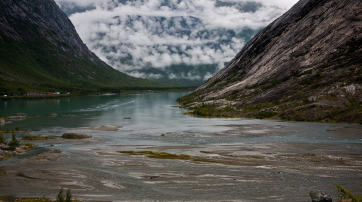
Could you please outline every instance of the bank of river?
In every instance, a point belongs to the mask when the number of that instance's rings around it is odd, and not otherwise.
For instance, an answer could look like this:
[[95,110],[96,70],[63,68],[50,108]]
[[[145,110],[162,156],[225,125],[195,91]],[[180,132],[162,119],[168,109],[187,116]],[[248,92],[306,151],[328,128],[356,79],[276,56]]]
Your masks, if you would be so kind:
[[[48,135],[55,139],[34,141],[38,148],[28,153],[0,163],[0,173],[4,173],[0,178],[0,195],[13,194],[26,197],[43,196],[54,198],[61,187],[70,188],[77,199],[89,201],[235,201],[307,201],[311,190],[322,190],[337,198],[334,182],[341,184],[354,193],[361,193],[362,171],[362,129],[361,125],[314,123],[303,123],[266,120],[240,119],[214,119],[200,118],[184,115],[186,110],[173,107],[177,98],[187,94],[184,92],[176,93],[155,93],[97,96],[52,99],[0,101],[0,114],[8,116],[18,112],[22,112],[36,116],[0,126],[2,131],[17,128],[30,131],[35,135]],[[64,140],[59,137],[66,132],[74,132],[92,135],[91,139],[75,140]],[[108,130],[93,130],[102,125],[121,126],[117,131]],[[163,158],[156,158],[161,151],[168,155]],[[47,117],[48,113],[57,113],[57,117]],[[27,134],[19,134],[18,138]],[[130,155],[134,152],[140,155]]]

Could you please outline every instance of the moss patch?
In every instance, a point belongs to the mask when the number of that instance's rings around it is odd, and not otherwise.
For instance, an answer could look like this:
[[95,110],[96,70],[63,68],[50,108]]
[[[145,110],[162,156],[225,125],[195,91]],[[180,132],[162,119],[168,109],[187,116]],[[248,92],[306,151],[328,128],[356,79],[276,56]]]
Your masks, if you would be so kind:
[[116,152],[130,155],[143,155],[150,158],[168,159],[175,159],[186,160],[190,160],[194,159],[194,157],[187,155],[179,154],[181,155],[172,154],[164,152],[160,152],[144,151],[118,151]]
[[238,163],[234,161],[230,160],[223,159],[209,158],[205,157],[193,156],[181,154],[180,155],[167,153],[165,152],[161,152],[143,151],[118,151],[116,152],[128,155],[142,155],[149,158],[167,159],[180,160],[190,160],[196,162],[211,163],[224,164],[233,165],[237,165]]

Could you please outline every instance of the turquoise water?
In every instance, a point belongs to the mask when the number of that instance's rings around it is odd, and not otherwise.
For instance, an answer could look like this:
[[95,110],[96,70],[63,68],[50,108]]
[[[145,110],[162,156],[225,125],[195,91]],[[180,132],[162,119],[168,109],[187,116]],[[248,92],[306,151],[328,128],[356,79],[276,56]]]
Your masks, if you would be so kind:
[[[149,141],[159,141],[159,134],[180,132],[179,138],[174,136],[170,139],[164,138],[161,144],[167,144],[171,143],[193,145],[197,144],[212,143],[253,142],[325,142],[358,143],[362,143],[362,137],[358,134],[345,134],[329,132],[346,128],[361,129],[361,125],[339,124],[311,123],[288,122],[269,120],[241,119],[198,118],[182,114],[188,110],[175,107],[177,98],[188,94],[188,92],[175,92],[173,93],[159,93],[125,94],[80,97],[45,99],[0,101],[0,114],[9,116],[15,113],[21,112],[31,115],[36,115],[36,118],[28,118],[24,120],[14,121],[12,123],[0,125],[0,130],[11,130],[17,127],[21,129],[30,130],[34,134],[42,134],[61,135],[62,133],[71,131],[81,127],[97,127],[101,125],[124,126],[120,131],[112,132],[92,132],[96,135],[101,136],[109,142],[116,143],[125,141],[125,139],[131,143],[138,139],[146,139]],[[292,128],[283,132],[283,135],[274,135],[259,137],[236,137],[232,138],[212,137],[198,137],[184,132],[219,132],[231,129],[228,125],[242,125],[253,124],[269,126],[281,126]],[[58,117],[48,117],[47,113],[57,113]],[[123,119],[126,117],[131,117],[131,119]]]

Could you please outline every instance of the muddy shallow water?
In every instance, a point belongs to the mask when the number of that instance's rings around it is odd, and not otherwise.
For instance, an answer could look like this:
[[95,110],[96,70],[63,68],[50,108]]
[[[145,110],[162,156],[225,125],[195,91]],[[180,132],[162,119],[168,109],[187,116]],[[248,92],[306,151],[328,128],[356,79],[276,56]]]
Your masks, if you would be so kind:
[[[76,199],[88,201],[310,201],[309,192],[313,190],[321,190],[331,194],[335,202],[337,198],[335,183],[340,184],[354,193],[362,194],[362,129],[361,125],[286,122],[267,120],[233,119],[204,119],[183,115],[185,110],[173,107],[174,101],[185,93],[164,93],[159,94],[101,96],[99,97],[61,99],[45,102],[48,108],[38,113],[41,117],[23,120],[0,126],[3,130],[18,127],[32,130],[37,135],[47,134],[53,136],[54,140],[31,141],[39,146],[28,153],[0,163],[0,183],[0,195],[13,195],[24,197],[46,196],[54,199],[61,186],[71,189]],[[188,159],[152,158],[146,155],[131,155],[116,151],[140,151],[165,152],[169,154],[188,155]],[[0,114],[20,112],[35,113],[37,107],[44,106],[44,101],[25,103],[20,102],[15,105],[25,107],[14,109],[8,108]],[[65,132],[78,132],[93,136],[93,138],[84,140],[64,140],[59,137]],[[102,125],[123,126],[116,131],[91,130]],[[58,117],[46,117],[46,113],[59,113]],[[56,148],[63,153],[52,153]],[[26,111],[28,105],[32,106],[30,112]],[[133,119],[122,119],[130,116]],[[7,107],[11,105],[8,100]]]

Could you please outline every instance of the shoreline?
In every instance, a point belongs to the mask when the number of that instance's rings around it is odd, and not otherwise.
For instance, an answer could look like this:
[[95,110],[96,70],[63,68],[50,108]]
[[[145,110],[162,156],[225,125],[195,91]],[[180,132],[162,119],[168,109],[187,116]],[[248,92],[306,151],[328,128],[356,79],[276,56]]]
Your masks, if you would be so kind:
[[85,95],[75,94],[67,94],[53,95],[25,96],[16,96],[0,97],[0,101],[17,100],[32,99],[30,100],[37,99],[45,99],[60,98],[64,98],[83,97],[90,96],[111,95],[131,94],[138,93],[152,93],[173,92],[191,92],[197,87],[175,87],[173,88],[168,89],[170,90],[164,89],[166,90],[120,90],[120,92],[116,93],[109,92],[97,93],[93,93]]

